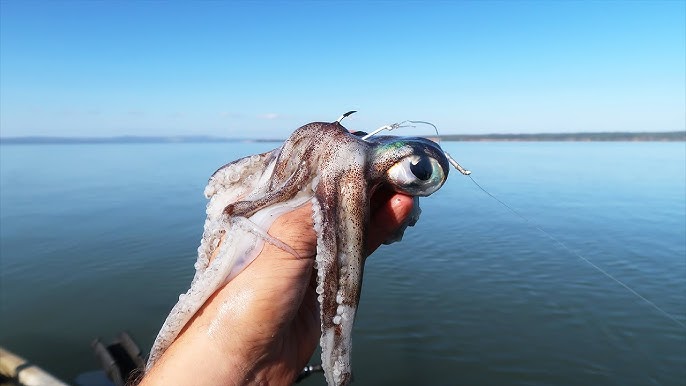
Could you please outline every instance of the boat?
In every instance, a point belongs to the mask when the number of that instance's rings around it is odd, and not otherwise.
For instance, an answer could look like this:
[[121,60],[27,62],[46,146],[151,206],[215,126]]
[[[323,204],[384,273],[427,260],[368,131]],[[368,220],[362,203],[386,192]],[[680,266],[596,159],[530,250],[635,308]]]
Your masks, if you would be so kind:
[[70,386],[62,381],[37,365],[12,352],[5,348],[0,347],[0,385],[5,386]]

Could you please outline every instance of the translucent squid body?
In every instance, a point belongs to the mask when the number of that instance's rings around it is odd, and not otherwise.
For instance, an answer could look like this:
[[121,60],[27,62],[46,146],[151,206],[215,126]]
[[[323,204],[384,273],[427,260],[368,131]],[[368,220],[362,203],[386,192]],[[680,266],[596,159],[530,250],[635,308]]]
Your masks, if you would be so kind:
[[[443,185],[449,173],[449,160],[438,144],[421,137],[372,136],[362,137],[349,133],[338,120],[332,123],[314,122],[299,128],[278,148],[269,152],[245,157],[223,166],[211,176],[204,195],[209,199],[203,237],[198,252],[195,276],[187,293],[182,294],[162,327],[151,351],[148,368],[152,366],[211,294],[242,271],[259,254],[265,241],[272,242],[287,250],[291,248],[265,233],[277,217],[308,202],[312,202],[314,226],[317,236],[316,266],[318,279],[317,290],[321,313],[321,329],[322,365],[328,385],[347,385],[351,379],[351,343],[352,329],[360,295],[370,214],[370,196],[381,187],[415,197],[414,211],[407,222],[389,242],[400,240],[407,225],[414,225],[419,216],[418,197],[431,195]],[[211,263],[209,257],[216,253]]]

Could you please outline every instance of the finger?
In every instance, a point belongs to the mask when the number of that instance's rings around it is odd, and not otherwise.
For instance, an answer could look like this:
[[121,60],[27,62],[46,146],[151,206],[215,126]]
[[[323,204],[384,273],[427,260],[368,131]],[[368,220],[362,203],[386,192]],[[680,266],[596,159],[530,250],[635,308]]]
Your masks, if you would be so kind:
[[[413,198],[404,194],[394,193],[389,195],[386,193],[381,193],[381,202],[376,204],[376,211],[372,209],[367,249],[369,255],[375,250],[399,228],[407,218],[411,212],[413,207]],[[375,196],[373,200],[378,199]]]

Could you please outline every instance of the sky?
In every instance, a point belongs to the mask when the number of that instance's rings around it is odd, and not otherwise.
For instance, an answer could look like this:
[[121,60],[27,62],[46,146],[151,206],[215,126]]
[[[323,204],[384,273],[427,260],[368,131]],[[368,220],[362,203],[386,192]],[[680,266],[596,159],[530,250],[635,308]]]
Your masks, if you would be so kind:
[[442,134],[452,134],[686,130],[686,1],[447,1],[443,2],[195,1],[46,1],[0,0],[0,137],[27,136],[209,135],[229,137],[286,137],[293,129],[312,121],[332,121],[348,110],[359,110],[343,123],[351,129],[370,131],[382,125],[405,120],[421,120],[434,122]]

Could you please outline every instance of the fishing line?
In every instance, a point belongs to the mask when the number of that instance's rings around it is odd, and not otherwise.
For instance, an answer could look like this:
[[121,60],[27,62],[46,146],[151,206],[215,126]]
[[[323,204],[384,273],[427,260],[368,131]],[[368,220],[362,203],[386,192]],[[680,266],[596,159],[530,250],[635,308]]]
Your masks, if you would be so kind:
[[[463,172],[463,174],[467,175],[471,180],[479,189],[502,205],[515,215],[523,220],[529,225],[542,233],[565,250],[591,266],[604,275],[620,285],[629,291],[637,297],[653,307],[656,310],[686,330],[686,324],[682,322],[664,310],[653,302],[643,296],[623,282],[595,264],[579,253],[570,248],[561,241],[529,219],[501,200],[489,192],[484,188],[470,175]],[[451,160],[453,159],[448,154],[448,159]]]
[[[361,137],[364,140],[366,140],[382,131],[386,130],[391,131],[400,128],[406,128],[408,127],[413,128],[417,128],[416,124],[425,124],[431,126],[435,130],[436,134],[436,138],[440,141],[440,135],[436,126],[430,122],[424,121],[411,120],[407,120],[402,122],[383,126],[377,129],[372,132]],[[344,115],[339,119],[342,119],[348,115]],[[346,114],[350,114],[354,112],[352,112]]]
[[[681,327],[686,329],[686,324],[676,318],[653,302],[643,296],[623,282],[612,275],[579,253],[570,248],[560,240],[529,219],[482,187],[471,175],[471,171],[464,168],[451,156],[447,152],[443,151],[450,164],[462,174],[468,176],[471,180],[479,189],[499,203],[511,212],[516,216],[525,221],[528,225],[542,233],[569,253],[583,261],[610,279],[623,287],[631,293],[651,306],[660,313]],[[403,127],[416,127],[415,124],[424,124],[432,126],[436,132],[437,138],[441,138],[436,126],[429,122],[423,121],[407,120],[402,122],[383,126],[368,134],[362,137],[363,141],[385,130],[391,131]],[[355,112],[353,111],[343,115],[338,121]]]

